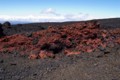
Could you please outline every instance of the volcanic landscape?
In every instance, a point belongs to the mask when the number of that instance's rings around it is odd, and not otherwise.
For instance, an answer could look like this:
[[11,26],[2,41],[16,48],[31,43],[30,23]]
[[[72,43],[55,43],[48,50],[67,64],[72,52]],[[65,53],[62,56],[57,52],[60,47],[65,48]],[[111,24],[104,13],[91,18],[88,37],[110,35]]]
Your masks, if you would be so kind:
[[109,19],[91,20],[87,21],[65,22],[59,22],[37,23],[21,24],[11,25],[11,23],[10,22],[6,22],[2,24],[0,24],[0,80],[120,80],[120,19],[118,18],[112,18],[114,19]]

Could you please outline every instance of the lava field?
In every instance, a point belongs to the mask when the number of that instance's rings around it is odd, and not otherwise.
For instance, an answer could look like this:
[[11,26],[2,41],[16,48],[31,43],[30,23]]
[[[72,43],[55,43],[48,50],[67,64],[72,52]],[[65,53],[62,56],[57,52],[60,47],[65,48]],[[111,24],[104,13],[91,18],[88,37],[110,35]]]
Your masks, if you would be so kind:
[[[8,35],[5,36],[1,27],[0,30],[0,53],[13,53],[17,52],[22,56],[26,56],[31,59],[37,59],[52,58],[56,58],[60,56],[61,54],[66,56],[75,55],[87,52],[88,53],[93,52],[99,49],[102,50],[104,50],[107,46],[112,47],[113,47],[120,44],[120,28],[111,29],[107,30],[103,28],[100,27],[100,23],[96,21],[90,21],[86,22],[78,22],[70,24],[60,25],[52,25],[47,28],[48,29],[39,28],[42,29],[34,32],[26,32],[18,34]],[[8,29],[11,27],[7,27]],[[58,26],[60,27],[55,27]],[[10,26],[9,24],[8,26]]]
[[6,22],[2,24],[0,24],[0,80],[120,80],[120,47],[120,19],[104,19],[102,20],[97,20],[72,22],[52,23],[42,23],[20,24],[12,25],[8,22]]

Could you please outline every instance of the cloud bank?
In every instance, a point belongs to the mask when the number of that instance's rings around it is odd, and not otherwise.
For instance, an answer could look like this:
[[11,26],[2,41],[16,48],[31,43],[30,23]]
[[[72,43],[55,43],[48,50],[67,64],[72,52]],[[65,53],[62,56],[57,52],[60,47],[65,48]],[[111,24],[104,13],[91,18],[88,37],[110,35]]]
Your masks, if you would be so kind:
[[75,21],[88,20],[96,18],[92,16],[91,15],[82,13],[68,14],[59,13],[55,10],[51,8],[47,8],[49,9],[42,10],[39,15],[34,15],[20,16],[14,16],[4,15],[0,15],[0,21],[15,21],[30,22],[58,22],[71,21]]

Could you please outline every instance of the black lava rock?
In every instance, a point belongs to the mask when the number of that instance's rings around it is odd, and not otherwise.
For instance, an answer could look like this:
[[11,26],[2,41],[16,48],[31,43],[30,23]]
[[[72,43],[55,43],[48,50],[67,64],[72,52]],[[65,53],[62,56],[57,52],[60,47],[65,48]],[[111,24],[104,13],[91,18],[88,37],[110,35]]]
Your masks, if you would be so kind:
[[7,21],[3,23],[3,26],[7,27],[11,27],[11,23]]
[[2,24],[0,22],[0,37],[4,36],[3,29],[2,28]]

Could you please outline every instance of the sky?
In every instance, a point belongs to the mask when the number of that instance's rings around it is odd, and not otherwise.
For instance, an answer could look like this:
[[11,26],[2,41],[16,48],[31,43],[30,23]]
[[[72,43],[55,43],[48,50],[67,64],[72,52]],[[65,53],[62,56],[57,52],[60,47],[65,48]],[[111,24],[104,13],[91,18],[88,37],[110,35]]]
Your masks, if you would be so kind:
[[93,19],[110,18],[119,18],[120,16],[120,0],[0,0],[0,21],[18,21],[35,22],[53,22],[74,21],[89,20]]

